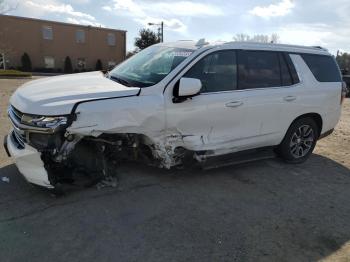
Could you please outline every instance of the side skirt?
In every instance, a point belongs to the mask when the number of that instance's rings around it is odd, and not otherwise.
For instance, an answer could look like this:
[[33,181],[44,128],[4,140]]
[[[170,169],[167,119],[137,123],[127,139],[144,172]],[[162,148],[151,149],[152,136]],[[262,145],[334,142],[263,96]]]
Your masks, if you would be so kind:
[[244,163],[261,160],[276,158],[277,156],[278,155],[274,152],[275,147],[263,147],[265,148],[252,149],[234,153],[228,154],[221,156],[210,157],[201,163],[201,167],[205,170],[221,167],[239,164]]

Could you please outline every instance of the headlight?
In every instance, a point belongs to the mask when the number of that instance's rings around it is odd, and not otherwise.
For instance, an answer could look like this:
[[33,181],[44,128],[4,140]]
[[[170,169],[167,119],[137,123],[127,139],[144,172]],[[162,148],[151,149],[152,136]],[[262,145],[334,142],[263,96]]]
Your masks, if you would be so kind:
[[24,125],[25,124],[37,127],[48,128],[55,128],[62,125],[66,125],[68,120],[67,117],[63,116],[52,116],[54,117],[48,116],[37,116],[27,115],[23,115],[21,119],[21,121]]

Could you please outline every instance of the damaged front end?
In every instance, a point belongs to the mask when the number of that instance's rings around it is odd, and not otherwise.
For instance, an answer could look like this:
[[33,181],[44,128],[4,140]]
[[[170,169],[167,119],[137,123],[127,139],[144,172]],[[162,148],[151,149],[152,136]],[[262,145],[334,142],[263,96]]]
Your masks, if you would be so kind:
[[[52,116],[48,117],[24,114],[11,105],[8,110],[8,115],[13,125],[13,129],[7,139],[6,147],[9,152],[15,159],[17,165],[20,171],[29,182],[49,188],[57,188],[64,184],[72,184],[84,186],[89,186],[103,180],[111,181],[113,166],[115,162],[110,156],[118,151],[118,145],[122,145],[122,141],[105,141],[101,139],[92,138],[69,134],[66,129],[74,120],[71,115],[61,116]],[[113,145],[113,153],[108,145]]]
[[[68,184],[86,187],[101,182],[102,186],[107,185],[116,186],[115,169],[121,161],[136,161],[158,166],[162,166],[163,159],[157,154],[158,150],[155,144],[148,140],[146,136],[139,134],[102,134],[96,137],[92,136],[81,135],[77,133],[72,133],[68,131],[69,127],[76,119],[71,115],[46,117],[26,114],[21,112],[12,106],[9,106],[8,114],[13,126],[13,130],[9,136],[9,147],[11,155],[15,158],[17,166],[28,182],[49,188],[59,189]],[[30,163],[29,159],[36,160]]]

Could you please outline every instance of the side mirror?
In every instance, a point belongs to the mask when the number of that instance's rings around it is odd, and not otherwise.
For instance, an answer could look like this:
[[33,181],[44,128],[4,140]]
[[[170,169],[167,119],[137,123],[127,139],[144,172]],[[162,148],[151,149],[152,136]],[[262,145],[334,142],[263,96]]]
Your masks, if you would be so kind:
[[185,101],[185,100],[194,96],[198,95],[202,87],[202,84],[200,80],[195,78],[183,78],[185,77],[181,78],[177,84],[174,89],[174,97],[173,102],[175,103],[179,103]]

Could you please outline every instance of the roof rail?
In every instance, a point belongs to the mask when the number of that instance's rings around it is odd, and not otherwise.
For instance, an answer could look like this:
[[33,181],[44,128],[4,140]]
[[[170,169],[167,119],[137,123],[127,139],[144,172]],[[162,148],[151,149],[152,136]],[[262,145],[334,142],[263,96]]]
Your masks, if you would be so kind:
[[320,46],[312,46],[312,48],[320,49],[326,51],[327,51],[329,50]]

